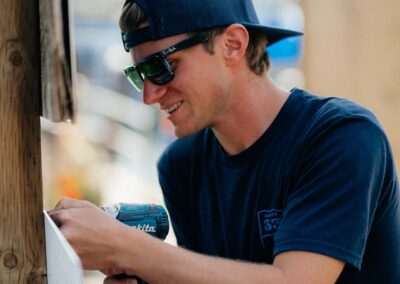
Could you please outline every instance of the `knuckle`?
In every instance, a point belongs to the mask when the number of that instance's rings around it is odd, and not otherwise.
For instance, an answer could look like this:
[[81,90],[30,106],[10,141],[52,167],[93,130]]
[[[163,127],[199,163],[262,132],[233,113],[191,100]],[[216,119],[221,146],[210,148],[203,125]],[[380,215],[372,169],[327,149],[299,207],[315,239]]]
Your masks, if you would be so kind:
[[60,223],[64,226],[70,224],[74,219],[72,215],[72,212],[69,212],[72,210],[64,210],[58,214],[58,218],[57,218]]
[[95,205],[90,202],[86,200],[83,200],[82,203],[85,207],[92,207]]
[[71,215],[72,214],[68,211],[64,211],[63,213],[62,211],[61,218],[61,219],[63,222],[64,223],[70,222],[72,220]]
[[57,203],[56,208],[65,208],[65,207],[69,202],[69,198],[65,197],[64,197]]

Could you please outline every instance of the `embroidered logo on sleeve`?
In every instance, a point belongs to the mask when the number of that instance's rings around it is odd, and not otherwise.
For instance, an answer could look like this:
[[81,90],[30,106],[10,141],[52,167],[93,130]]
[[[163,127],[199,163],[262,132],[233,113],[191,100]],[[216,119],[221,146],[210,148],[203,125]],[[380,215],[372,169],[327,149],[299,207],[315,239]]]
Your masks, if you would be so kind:
[[269,209],[271,210],[266,210],[258,211],[258,217],[260,233],[261,240],[264,247],[265,249],[264,240],[264,239],[273,236],[274,234],[278,229],[282,218],[282,210],[274,209]]

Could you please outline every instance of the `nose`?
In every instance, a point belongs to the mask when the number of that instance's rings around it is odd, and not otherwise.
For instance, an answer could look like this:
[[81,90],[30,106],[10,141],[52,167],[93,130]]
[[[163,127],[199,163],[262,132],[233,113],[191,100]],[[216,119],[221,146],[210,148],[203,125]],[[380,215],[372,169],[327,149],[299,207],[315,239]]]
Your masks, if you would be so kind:
[[160,99],[165,95],[167,91],[167,87],[166,85],[160,86],[153,83],[146,79],[144,80],[143,95],[143,100],[145,104],[149,105],[157,103],[159,103]]

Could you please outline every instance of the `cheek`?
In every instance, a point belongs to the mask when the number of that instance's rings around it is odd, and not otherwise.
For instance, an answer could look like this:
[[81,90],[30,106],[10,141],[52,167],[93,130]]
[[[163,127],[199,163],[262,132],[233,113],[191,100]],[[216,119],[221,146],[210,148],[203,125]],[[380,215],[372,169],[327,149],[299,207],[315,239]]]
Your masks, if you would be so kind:
[[188,96],[190,101],[196,101],[199,103],[206,103],[211,100],[215,96],[227,92],[226,88],[229,87],[229,74],[225,68],[223,62],[218,61],[217,55],[211,55],[202,50],[199,52],[195,52],[181,61],[176,70],[174,79],[170,85],[175,91]]
[[185,77],[190,81],[199,81],[197,82],[213,81],[215,77],[219,74],[223,73],[222,67],[220,62],[218,62],[218,58],[216,55],[212,55],[208,53],[200,47],[192,53],[187,56],[181,63],[176,73]]
[[176,81],[183,85],[189,85],[197,86],[204,82],[208,80],[207,74],[207,70],[208,70],[203,64],[201,67],[199,63],[195,61],[191,61],[181,65],[176,71],[175,75],[177,80]]

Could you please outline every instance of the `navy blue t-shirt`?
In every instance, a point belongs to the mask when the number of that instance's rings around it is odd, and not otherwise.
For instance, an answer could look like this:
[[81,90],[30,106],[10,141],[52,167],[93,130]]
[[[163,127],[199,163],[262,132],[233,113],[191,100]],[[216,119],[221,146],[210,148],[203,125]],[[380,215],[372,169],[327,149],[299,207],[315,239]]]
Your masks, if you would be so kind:
[[236,155],[227,155],[210,129],[203,130],[186,138],[177,140],[164,152],[158,164],[159,178],[178,244],[194,251],[210,255],[271,264],[275,256],[284,251],[301,250],[319,253],[344,261],[346,265],[337,283],[400,283],[400,200],[398,180],[389,143],[379,123],[372,113],[349,100],[317,97],[295,88],[268,130],[251,147]]

